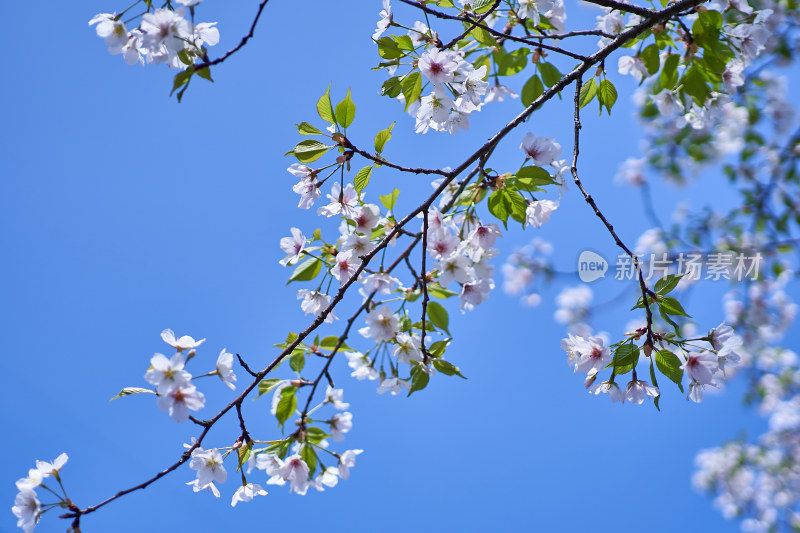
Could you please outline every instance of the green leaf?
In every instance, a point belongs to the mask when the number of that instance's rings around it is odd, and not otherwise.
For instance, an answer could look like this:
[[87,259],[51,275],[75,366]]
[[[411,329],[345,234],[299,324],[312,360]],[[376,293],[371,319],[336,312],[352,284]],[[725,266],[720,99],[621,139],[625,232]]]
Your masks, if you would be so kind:
[[427,305],[427,313],[430,320],[435,326],[449,333],[448,329],[449,323],[449,317],[446,309],[440,303],[430,301]]
[[428,349],[428,353],[434,357],[441,357],[445,352],[447,345],[448,347],[449,341],[447,340],[440,340],[433,343]]
[[295,411],[297,407],[296,388],[292,386],[285,386],[280,393],[280,399],[276,408],[276,417],[281,427]]
[[377,42],[378,46],[378,52],[380,56],[385,59],[397,59],[406,55],[405,53],[391,37],[380,37]]
[[703,106],[710,91],[703,75],[697,67],[692,65],[685,73],[680,83],[682,84],[684,92],[692,97],[699,106]]
[[[336,348],[339,341],[339,337],[334,335],[326,337],[319,342],[318,347],[323,350],[331,351]],[[338,349],[348,351],[352,350],[346,343],[342,342]]]
[[517,171],[512,181],[512,185],[519,190],[528,191],[533,191],[540,190],[540,187],[556,183],[548,171],[542,168],[534,166],[526,166]]
[[241,467],[246,463],[251,454],[252,448],[252,444],[249,444],[241,446],[237,449],[237,455],[238,459],[237,466],[237,472],[240,471]]
[[594,77],[592,77],[588,83],[584,83],[581,88],[579,99],[580,103],[579,107],[582,108],[591,102],[595,97],[597,93],[597,85]]
[[660,350],[655,355],[656,364],[660,372],[678,385],[682,393],[683,391],[682,383],[683,372],[681,360],[673,353],[668,350]]
[[347,95],[341,102],[337,104],[335,111],[335,117],[337,122],[344,128],[349,127],[353,122],[356,112],[356,107],[351,98],[351,90],[348,89]]
[[508,189],[504,189],[505,192],[503,196],[504,199],[507,203],[510,215],[516,222],[524,223],[526,216],[527,203],[521,195],[515,191],[512,191]]
[[670,274],[658,280],[655,285],[655,291],[659,296],[664,296],[673,290],[678,284],[683,275],[683,274]]
[[397,36],[395,35],[391,35],[390,38],[394,40],[398,48],[406,51],[410,51],[414,50],[414,45],[412,40],[410,36],[406,35]]
[[385,145],[391,138],[393,128],[396,122],[392,122],[392,124],[387,128],[382,130],[377,133],[374,142],[374,146],[377,153],[381,153],[383,150]]
[[314,126],[307,122],[304,121],[296,125],[298,132],[302,135],[318,135],[323,133]]
[[144,388],[134,387],[126,387],[121,390],[116,396],[112,397],[109,401],[112,401],[116,399],[120,398],[124,396],[143,393],[152,394],[156,394],[156,392],[152,390]]
[[632,370],[638,362],[639,356],[639,347],[631,344],[623,344],[617,348],[614,354],[612,362],[607,367],[613,367],[616,375],[622,375]]
[[497,46],[497,42],[493,36],[490,32],[480,27],[476,26],[471,32],[476,41],[487,46],[491,46],[492,47]]
[[329,92],[330,90],[330,84],[325,93],[318,101],[316,105],[318,113],[320,118],[332,124],[336,123]]
[[258,395],[256,399],[262,395],[267,393],[271,391],[277,387],[283,380],[276,378],[271,378],[260,381],[258,387]]
[[302,141],[296,145],[291,154],[295,156],[301,163],[309,163],[318,159],[328,151],[329,147],[318,141],[309,139]]
[[510,212],[503,198],[502,189],[494,191],[488,198],[487,205],[490,213],[500,220],[507,228],[507,222]]
[[538,67],[544,83],[547,87],[551,87],[560,81],[563,76],[561,72],[553,65],[549,63],[544,62],[539,64]]
[[214,81],[211,76],[210,69],[207,67],[203,67],[195,72],[198,76],[209,81],[213,83]]
[[396,187],[390,194],[379,196],[380,201],[388,210],[392,210],[395,205],[400,192]]
[[534,74],[524,85],[522,89],[521,100],[523,106],[528,107],[544,93],[544,87],[542,82],[538,75]]
[[659,49],[655,44],[651,44],[640,53],[640,57],[643,61],[649,75],[655,74],[660,69],[660,62]]
[[437,359],[433,359],[433,365],[435,369],[444,374],[450,376],[457,375],[464,379],[468,379],[462,375],[459,368],[451,363],[439,358],[435,358]]
[[405,77],[403,81],[402,92],[405,98],[405,110],[406,112],[411,103],[415,102],[420,98],[422,86],[422,78],[420,72],[412,72]]
[[516,74],[524,69],[528,63],[527,58],[527,54],[531,51],[524,47],[507,54],[504,49],[500,48],[495,52],[494,56],[497,69],[497,74],[501,76],[510,76]]
[[657,300],[660,307],[663,312],[672,315],[676,315],[685,316],[691,318],[691,316],[686,313],[678,300],[672,297],[664,297]]
[[663,89],[671,90],[675,88],[678,80],[678,75],[677,68],[680,62],[680,54],[671,54],[666,57],[660,76],[660,82]]
[[296,281],[308,281],[314,279],[319,273],[321,271],[322,261],[316,258],[309,258],[297,266],[286,284]]
[[402,81],[400,77],[396,76],[390,78],[383,83],[381,89],[381,94],[386,95],[392,98],[396,98],[400,94],[402,90]]
[[318,458],[313,446],[307,444],[302,447],[301,456],[302,460],[306,463],[309,469],[309,475],[313,476],[314,473],[317,467]]
[[372,171],[374,167],[370,165],[360,169],[354,178],[354,185],[356,192],[361,193],[365,189],[369,182]]
[[287,439],[270,444],[264,451],[264,453],[269,453],[273,454],[278,455],[279,458],[284,459],[286,456],[291,445],[295,440],[291,438],[287,438]]
[[305,352],[301,350],[298,350],[293,352],[290,358],[290,366],[292,370],[299,374],[304,368],[306,359]]
[[[650,364],[650,374],[652,383],[654,387],[658,388],[658,384],[656,374],[654,368],[653,360],[651,357]],[[659,390],[659,394],[654,397],[654,404],[658,411],[660,411],[659,401],[661,396],[660,389]]]
[[330,435],[321,429],[316,427],[309,427],[306,431],[306,437],[308,441],[314,444],[317,444],[326,438],[330,437]]
[[413,363],[410,371],[411,377],[411,387],[408,394],[409,397],[413,392],[424,389],[428,385],[429,379],[429,374],[422,369],[423,364]]
[[441,299],[445,299],[457,295],[457,293],[443,287],[438,283],[430,283],[428,286],[427,291],[429,295]]
[[600,105],[600,111],[602,115],[602,108],[605,106],[609,115],[613,106],[617,99],[617,92],[613,84],[609,80],[605,79],[599,83],[597,95]]

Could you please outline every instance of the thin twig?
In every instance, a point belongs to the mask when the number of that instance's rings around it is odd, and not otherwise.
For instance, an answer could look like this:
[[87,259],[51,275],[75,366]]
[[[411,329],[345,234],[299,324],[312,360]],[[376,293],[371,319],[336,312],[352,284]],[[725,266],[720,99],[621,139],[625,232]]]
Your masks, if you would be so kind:
[[204,61],[193,65],[195,71],[222,63],[246,45],[247,43],[254,35],[255,30],[262,13],[269,0],[262,0],[259,6],[255,17],[251,25],[249,32],[245,35],[237,46],[227,52],[222,56],[213,60],[209,60],[204,56]]

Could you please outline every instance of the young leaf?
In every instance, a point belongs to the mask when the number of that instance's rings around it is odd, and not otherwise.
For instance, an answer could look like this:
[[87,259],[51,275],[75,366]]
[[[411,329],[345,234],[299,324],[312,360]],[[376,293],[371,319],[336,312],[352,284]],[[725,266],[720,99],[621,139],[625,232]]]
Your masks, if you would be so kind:
[[348,89],[347,95],[341,102],[337,104],[335,112],[335,120],[344,128],[350,127],[354,119],[356,111],[356,107],[351,98],[351,90]]
[[306,356],[304,351],[300,350],[295,350],[292,354],[290,358],[290,366],[293,371],[297,373],[301,373],[305,365]]
[[439,358],[433,359],[433,365],[435,369],[444,374],[449,376],[456,375],[464,379],[468,379],[462,375],[459,368],[451,363]]
[[330,89],[330,84],[325,93],[318,101],[316,105],[318,113],[320,118],[332,124],[336,123],[332,106],[329,93]]
[[609,115],[613,106],[617,99],[617,92],[613,84],[609,80],[605,79],[600,82],[598,87],[597,96],[600,106],[600,114],[602,114],[602,108],[605,106]]
[[682,392],[683,392],[682,382],[683,372],[681,360],[673,353],[668,350],[660,350],[655,355],[656,364],[660,372],[677,384]]
[[309,258],[297,266],[287,282],[287,284],[294,281],[308,281],[315,278],[319,273],[321,271],[322,261],[316,258]]
[[445,308],[440,304],[436,302],[428,302],[427,307],[427,313],[430,320],[435,326],[445,331],[448,331],[449,321],[449,317]]
[[579,98],[580,98],[580,108],[584,107],[592,101],[595,97],[597,93],[597,85],[594,77],[592,77],[589,82],[585,83],[582,85]]
[[114,400],[128,395],[144,393],[152,394],[156,394],[156,392],[152,390],[143,388],[133,387],[126,387],[121,390],[116,396],[112,397],[109,401],[113,401]]
[[258,395],[256,398],[271,391],[277,387],[283,380],[276,378],[271,378],[260,381],[258,387]]
[[672,315],[676,315],[685,316],[691,318],[684,310],[678,300],[672,297],[664,297],[658,299],[658,303],[660,307],[663,312]]
[[396,187],[390,194],[379,196],[379,200],[388,210],[392,210],[395,205],[400,192]]
[[276,417],[281,427],[295,411],[297,407],[296,388],[292,386],[287,386],[282,389],[280,399],[276,408]]
[[323,133],[314,126],[307,122],[304,121],[296,125],[298,132],[302,135],[318,135]]
[[376,135],[374,142],[375,149],[377,153],[381,153],[383,150],[385,145],[391,138],[392,131],[395,124],[393,121],[389,127],[378,132]]
[[354,184],[355,190],[359,193],[365,189],[369,182],[372,171],[374,167],[371,165],[363,168],[358,172],[354,178]]
[[542,77],[543,82],[547,87],[551,87],[557,83],[563,76],[559,70],[553,65],[547,62],[538,64],[539,71]]
[[300,162],[306,164],[314,161],[318,159],[328,151],[329,147],[318,141],[309,139],[302,141],[296,145],[291,154],[295,156]]
[[537,74],[534,74],[524,85],[522,89],[521,100],[522,104],[527,107],[543,94],[544,88],[542,81]]
[[416,102],[419,98],[421,94],[422,83],[421,74],[418,72],[412,72],[405,77],[403,81],[402,92],[405,98],[405,110],[406,112],[411,103]]
[[664,296],[672,291],[676,287],[683,275],[673,274],[669,274],[656,282],[655,287],[655,291],[659,296]]
[[408,394],[409,397],[413,392],[424,389],[427,385],[429,381],[429,374],[423,370],[421,364],[413,363],[411,369],[411,387]]

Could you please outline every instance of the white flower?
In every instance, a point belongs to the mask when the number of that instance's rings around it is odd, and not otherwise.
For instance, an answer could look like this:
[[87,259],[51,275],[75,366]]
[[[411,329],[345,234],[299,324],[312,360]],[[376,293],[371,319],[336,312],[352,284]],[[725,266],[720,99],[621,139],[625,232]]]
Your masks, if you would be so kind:
[[469,242],[474,246],[487,250],[493,247],[497,238],[503,236],[497,224],[492,223],[490,224],[478,226],[469,236]]
[[383,294],[390,294],[395,284],[400,284],[399,280],[393,277],[389,273],[379,272],[365,277],[362,281],[365,289],[368,293],[375,292]]
[[124,46],[128,43],[128,32],[123,22],[116,19],[115,15],[106,13],[95,15],[89,22],[89,25],[97,24],[96,28],[96,32],[99,37],[104,38],[106,46],[111,54],[121,54]]
[[494,85],[489,91],[487,95],[484,99],[484,103],[501,102],[505,100],[506,94],[512,98],[516,98],[519,96],[509,88],[505,86],[501,85]]
[[356,224],[355,231],[366,235],[371,236],[373,229],[377,226],[381,216],[380,209],[376,204],[366,204],[355,209],[355,215],[353,220]]
[[648,72],[643,60],[639,57],[629,56],[623,56],[619,58],[618,65],[618,72],[623,75],[629,74],[634,77],[637,81],[641,82],[644,78],[648,76]]
[[[331,299],[329,295],[306,289],[298,290],[297,298],[303,300],[301,303],[301,310],[306,314],[313,314],[318,317],[326,307],[327,308],[330,303]],[[332,310],[327,316],[325,320],[326,323],[331,323],[337,318]]]
[[185,422],[189,416],[189,410],[199,410],[204,406],[205,400],[204,395],[198,391],[195,386],[187,383],[183,383],[177,385],[167,393],[159,396],[157,402],[158,408],[164,411],[168,411],[172,419],[178,422]]
[[219,498],[220,494],[219,491],[212,481],[205,485],[200,484],[198,478],[186,483],[186,485],[193,487],[193,492],[199,492],[202,490],[206,490],[211,492],[215,497]]
[[391,25],[393,17],[390,4],[390,0],[383,0],[383,10],[379,14],[381,18],[380,19],[377,24],[377,27],[372,37],[375,41],[385,32],[387,28]]
[[290,492],[295,492],[304,495],[309,484],[309,468],[305,462],[301,459],[299,455],[295,454],[287,458],[283,466],[280,470],[278,475],[286,481],[290,481]]
[[427,237],[427,249],[431,252],[431,256],[438,259],[442,259],[451,255],[456,251],[461,241],[458,237],[454,235],[446,228],[442,228],[435,230],[429,230]]
[[765,28],[763,24],[741,24],[734,27],[729,33],[732,43],[741,51],[741,55],[744,60],[749,62],[756,58],[764,48],[770,36],[770,32]]
[[448,83],[453,81],[455,72],[458,67],[457,56],[451,52],[446,51],[442,51],[434,47],[422,54],[418,62],[419,71],[434,84]]
[[334,467],[327,467],[324,472],[320,473],[317,478],[316,483],[316,488],[319,490],[323,490],[321,486],[334,487],[338,484],[339,472],[338,468]]
[[358,194],[355,190],[353,184],[347,184],[343,191],[339,183],[334,183],[331,189],[331,193],[327,195],[330,201],[328,205],[318,208],[317,214],[328,217],[334,216],[340,214],[352,219],[356,216],[356,208],[358,200]]
[[249,483],[240,487],[239,487],[232,497],[231,506],[235,507],[238,502],[251,502],[256,495],[266,496],[269,493],[260,486],[259,484]]
[[423,22],[419,21],[415,21],[414,25],[413,25],[411,30],[409,30],[407,34],[411,39],[414,47],[416,47],[420,45],[428,39],[428,33],[429,29]]
[[352,429],[352,414],[348,412],[337,413],[332,416],[329,422],[331,435],[334,441],[340,442],[344,440],[344,434],[348,432]]
[[175,53],[184,48],[184,42],[192,36],[191,24],[182,17],[182,8],[174,11],[167,9],[158,9],[151,13],[144,13],[140,27],[143,33],[143,42],[145,47],[156,53],[160,53],[162,44],[168,53]]
[[331,275],[339,281],[341,285],[351,279],[358,269],[358,263],[353,250],[346,251],[338,252],[334,265],[331,269]]
[[444,258],[434,265],[435,269],[439,271],[439,276],[438,281],[442,287],[446,287],[454,280],[463,284],[471,280],[467,268],[469,265],[469,260],[465,257],[457,253],[454,253],[449,256]]
[[338,466],[339,476],[345,480],[349,478],[349,469],[355,466],[356,456],[364,452],[360,449],[353,450],[348,450],[341,454],[340,457]]
[[683,111],[683,106],[671,91],[664,89],[659,93],[651,97],[658,109],[660,114],[663,116],[668,117],[675,113]]
[[298,228],[293,227],[289,230],[293,233],[291,237],[283,237],[280,241],[280,248],[287,254],[285,258],[278,262],[280,265],[285,266],[292,264],[298,260],[301,256],[305,247],[306,242],[306,238]]
[[219,29],[214,26],[218,23],[214,22],[212,23],[200,23],[195,26],[194,31],[195,46],[201,47],[205,45],[213,46],[219,43],[220,37]]
[[463,313],[466,310],[472,310],[474,306],[484,302],[488,297],[489,293],[493,287],[493,283],[492,280],[481,279],[470,283],[466,283],[462,286],[462,290],[459,296],[461,300],[460,308]]
[[475,106],[481,106],[481,96],[487,94],[490,86],[488,82],[484,81],[487,73],[487,67],[484,65],[477,69],[470,63],[466,61],[461,61],[453,81],[453,87],[461,96],[464,100],[469,102]]
[[738,88],[744,84],[745,80],[743,73],[745,65],[743,61],[739,59],[733,59],[727,63],[726,68],[722,76],[725,91],[730,94],[735,94]]
[[430,94],[421,98],[419,106],[415,115],[417,122],[416,128],[418,133],[424,133],[424,131],[420,131],[421,128],[427,130],[427,126],[432,122],[441,124],[445,123],[448,119],[452,110],[456,109],[456,104],[442,85],[436,85]]
[[367,327],[360,329],[359,332],[364,336],[379,342],[384,341],[390,341],[399,330],[398,325],[398,318],[387,305],[383,305],[368,313],[366,317]]
[[603,339],[598,337],[590,337],[587,341],[580,337],[576,338],[581,340],[573,347],[573,353],[577,353],[579,357],[575,365],[575,372],[583,372],[588,374],[602,370],[612,360],[608,346],[604,346]]
[[36,487],[40,486],[43,482],[44,474],[37,468],[29,469],[28,477],[19,479],[16,483],[17,489],[21,491],[28,490],[32,490]]
[[348,360],[348,366],[355,371],[351,372],[351,377],[354,377],[359,380],[367,379],[372,380],[378,379],[379,375],[378,371],[372,367],[369,361],[365,355],[359,352],[346,352],[345,355]]
[[335,389],[329,385],[326,390],[326,395],[324,403],[329,403],[333,404],[334,408],[340,410],[344,410],[348,408],[350,404],[343,402],[343,389]]
[[627,386],[625,392],[625,398],[630,402],[638,405],[642,404],[646,396],[652,398],[654,398],[660,395],[659,389],[651,385],[645,381],[637,380],[635,381],[631,381]]
[[551,215],[558,207],[559,203],[549,200],[542,200],[540,201],[533,201],[526,207],[526,215],[525,226],[529,225],[538,228],[547,222],[548,222]]
[[302,180],[293,186],[292,190],[301,196],[300,201],[297,208],[305,209],[309,209],[314,203],[316,199],[320,198],[321,193],[316,182],[316,178],[306,179]]
[[538,137],[529,132],[523,138],[520,147],[537,165],[546,165],[551,163],[558,158],[562,151],[561,145],[555,141],[554,137]]
[[190,469],[197,471],[197,481],[201,489],[213,482],[224,483],[227,478],[227,473],[223,465],[223,459],[220,453],[216,450],[204,450],[201,448],[197,448],[192,452],[189,464]]
[[30,489],[23,489],[16,495],[12,512],[18,519],[16,526],[22,528],[25,533],[31,533],[34,529],[39,518],[39,514],[41,507],[40,503],[34,491]]
[[621,389],[619,387],[615,382],[606,382],[596,383],[591,386],[588,392],[595,395],[599,395],[601,393],[605,393],[609,395],[609,397],[613,403],[624,401],[624,396]]
[[157,387],[158,394],[165,394],[181,385],[189,385],[192,375],[184,370],[185,361],[181,353],[174,354],[171,359],[167,359],[163,354],[157,353],[151,359],[151,366],[147,371],[144,377],[147,382]]
[[232,390],[236,389],[234,384],[237,380],[236,376],[233,370],[233,354],[226,352],[225,348],[223,348],[218,357],[216,364],[216,370],[217,374],[226,386],[227,386]]
[[192,7],[197,5],[203,0],[174,0],[178,3],[184,6],[185,7]]
[[412,335],[405,333],[398,333],[396,337],[395,345],[393,349],[393,353],[397,358],[399,363],[410,364],[410,360],[418,361],[422,361],[422,356],[420,348],[420,339]]
[[683,369],[690,381],[696,382],[701,385],[713,384],[713,374],[719,369],[718,361],[718,357],[714,354],[710,352],[701,352],[699,353],[688,353],[687,360],[681,367]]
[[54,461],[50,462],[36,460],[36,469],[45,477],[52,475],[57,477],[60,471],[66,463],[68,459],[68,455],[65,453],[61,453]]
[[161,337],[166,343],[174,348],[179,352],[183,350],[189,350],[195,348],[203,343],[206,339],[204,338],[196,341],[190,336],[185,335],[177,339],[176,338],[174,332],[168,328],[161,332]]
[[554,0],[519,0],[519,7],[518,14],[520,18],[531,20],[534,26],[538,26],[540,22],[540,14],[545,13],[554,8]]
[[[391,378],[386,378],[381,381],[377,390],[377,394],[382,394],[388,391],[394,396],[402,392],[403,388],[410,391],[410,387],[409,383],[396,377],[389,377]],[[347,477],[341,476],[345,479]]]
[[645,161],[641,158],[628,158],[621,164],[617,173],[614,179],[614,183],[622,183],[634,186],[640,186],[646,183],[644,172]]
[[341,249],[341,252],[348,252],[352,251],[354,257],[361,257],[366,255],[376,247],[371,241],[369,236],[365,235],[361,235],[353,233],[346,236],[343,241]]

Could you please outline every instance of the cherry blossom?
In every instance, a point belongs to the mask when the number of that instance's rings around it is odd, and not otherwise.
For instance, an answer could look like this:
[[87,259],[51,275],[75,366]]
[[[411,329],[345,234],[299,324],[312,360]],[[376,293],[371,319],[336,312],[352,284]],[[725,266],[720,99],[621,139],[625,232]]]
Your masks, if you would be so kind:
[[242,486],[237,489],[232,498],[231,504],[232,508],[236,506],[238,502],[251,502],[255,496],[265,496],[269,493],[260,486],[260,485],[252,483],[248,483]]

